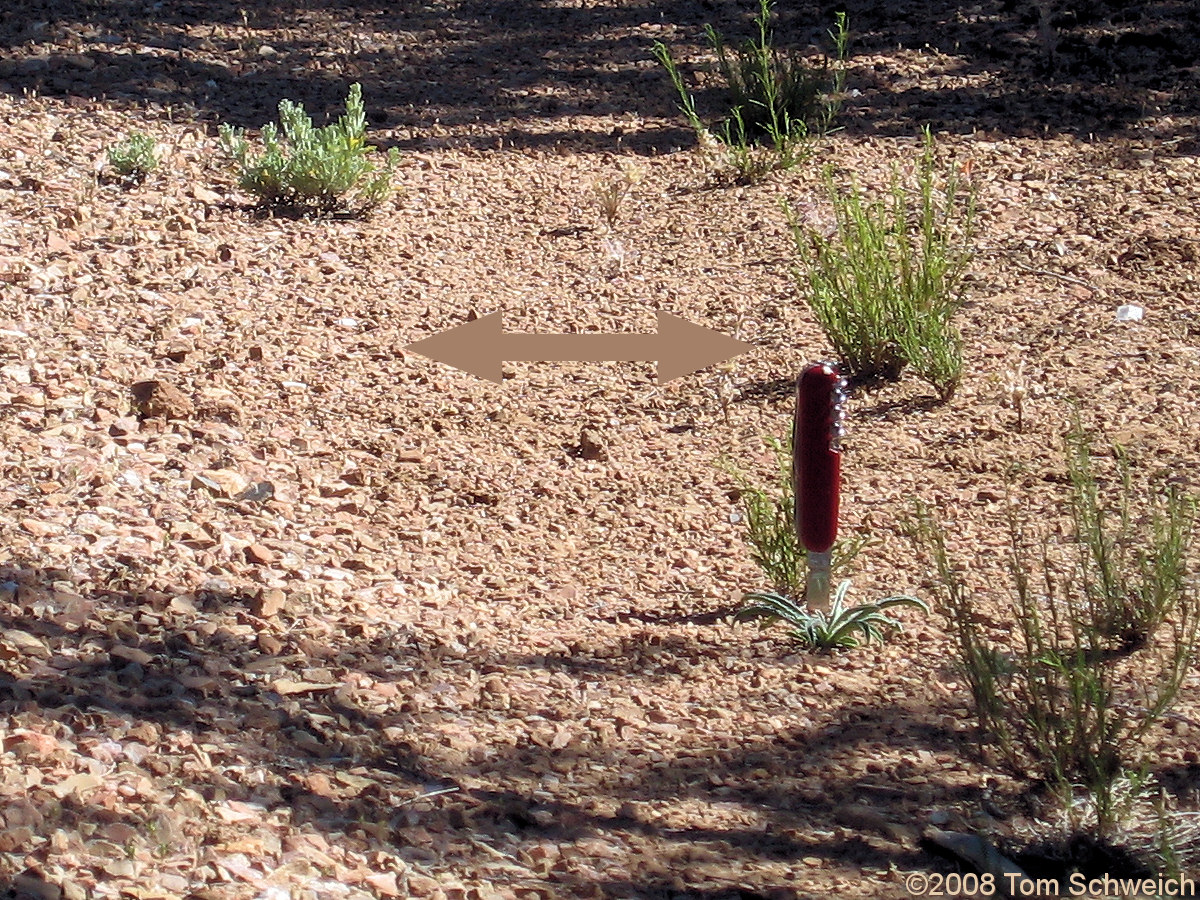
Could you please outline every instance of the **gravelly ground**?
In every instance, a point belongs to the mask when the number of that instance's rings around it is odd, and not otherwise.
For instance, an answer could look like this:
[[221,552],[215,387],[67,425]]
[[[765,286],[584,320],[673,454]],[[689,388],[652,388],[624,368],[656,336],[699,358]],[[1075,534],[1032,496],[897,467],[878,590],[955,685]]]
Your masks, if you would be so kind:
[[[788,275],[793,256],[779,199],[820,210],[818,164],[747,187],[712,182],[648,48],[658,38],[697,60],[702,22],[738,34],[745,12],[729,3],[438,3],[400,13],[385,4],[277,6],[31,2],[0,24],[0,559],[7,584],[0,596],[1,872],[36,897],[907,897],[902,873],[953,871],[918,838],[930,820],[978,826],[986,787],[1016,814],[997,828],[1019,832],[1043,813],[1019,783],[981,762],[942,619],[913,617],[887,646],[832,657],[799,653],[779,635],[728,622],[742,592],[764,586],[749,559],[727,459],[761,482],[774,466],[762,438],[787,431],[789,381],[802,364],[830,353]],[[940,509],[970,583],[988,599],[1003,600],[1006,474],[1034,519],[1061,516],[1066,489],[1060,443],[1074,399],[1089,427],[1129,447],[1139,468],[1194,483],[1200,383],[1197,293],[1196,10],[1190,3],[1095,4],[1040,20],[1033,5],[986,3],[967,9],[930,1],[889,12],[884,4],[846,4],[855,38],[843,130],[820,144],[818,158],[875,186],[915,155],[920,124],[935,128],[940,154],[979,185],[981,229],[963,322],[969,370],[959,394],[941,406],[915,381],[856,396],[850,405],[843,529],[875,536],[854,577],[857,597],[930,592],[929,571],[896,527],[915,497]],[[399,194],[368,220],[315,221],[255,215],[219,159],[215,123],[259,126],[284,96],[332,112],[353,80],[363,83],[376,142],[403,149]],[[652,364],[510,364],[496,386],[403,351],[405,344],[498,309],[512,331],[651,331],[662,309],[759,345],[732,365],[657,385]],[[1197,809],[1197,679],[1192,671],[1177,718],[1151,737],[1155,772],[1173,805]],[[167,151],[161,171],[135,190],[97,180],[105,149],[133,128],[151,132]],[[641,174],[612,228],[600,218],[593,187],[632,166]],[[830,11],[797,4],[778,28],[801,45],[819,40]],[[1118,305],[1143,305],[1142,322],[1117,323]],[[1019,431],[1009,383],[1028,390]]]

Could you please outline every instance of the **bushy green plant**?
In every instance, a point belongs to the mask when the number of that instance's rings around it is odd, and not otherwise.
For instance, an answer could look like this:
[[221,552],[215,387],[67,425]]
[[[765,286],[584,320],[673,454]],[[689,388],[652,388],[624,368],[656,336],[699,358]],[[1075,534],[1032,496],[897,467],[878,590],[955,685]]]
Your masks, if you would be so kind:
[[950,559],[943,530],[927,509],[920,509],[909,530],[932,554],[943,612],[957,640],[959,666],[971,690],[979,721],[1011,766],[1044,778],[1067,794],[1075,783],[1082,783],[1092,795],[1098,832],[1108,835],[1116,824],[1119,786],[1129,771],[1138,771],[1137,743],[1173,705],[1188,670],[1195,663],[1200,635],[1200,591],[1186,577],[1197,504],[1173,487],[1147,489],[1148,515],[1139,525],[1129,511],[1138,492],[1125,462],[1118,461],[1117,495],[1105,501],[1094,468],[1098,455],[1077,421],[1067,441],[1074,529],[1063,545],[1052,545],[1048,532],[1035,541],[1013,505],[1010,513],[1011,637],[999,642],[985,631],[978,603]]
[[398,151],[394,148],[388,153],[381,168],[373,162],[374,149],[365,140],[366,121],[359,83],[350,87],[345,114],[334,124],[317,129],[301,105],[285,99],[279,103],[279,117],[283,132],[272,122],[262,127],[262,152],[255,154],[241,129],[222,124],[219,131],[222,146],[236,164],[239,186],[256,197],[263,206],[308,208],[318,212],[346,211],[364,212],[380,204],[390,194],[393,171],[398,161]]
[[975,190],[962,182],[954,168],[937,178],[932,135],[926,130],[923,152],[917,163],[915,193],[895,170],[885,196],[870,198],[853,180],[848,191],[838,186],[830,169],[825,172],[826,189],[833,208],[835,226],[831,235],[800,219],[784,204],[800,262],[795,276],[816,318],[832,344],[847,374],[856,381],[896,380],[906,368],[930,384],[944,401],[954,394],[962,375],[962,340],[952,318],[962,305],[961,282],[973,256],[970,247],[975,225]]
[[141,132],[134,131],[123,141],[108,149],[107,156],[109,166],[119,178],[132,182],[141,182],[157,168],[159,162],[155,140],[150,136]]
[[1113,447],[1120,491],[1108,505],[1102,501],[1092,463],[1094,450],[1091,438],[1084,432],[1077,419],[1074,429],[1067,435],[1068,469],[1072,486],[1071,509],[1075,532],[1083,546],[1078,573],[1079,588],[1089,613],[1088,633],[1101,636],[1118,652],[1129,652],[1146,647],[1187,586],[1184,562],[1192,526],[1190,504],[1174,490],[1154,498],[1163,501],[1154,516],[1149,541],[1144,544],[1130,509],[1134,494],[1129,457],[1123,447]]
[[835,43],[835,62],[824,56],[817,65],[800,56],[782,51],[774,44],[774,36],[769,24],[775,0],[760,0],[760,8],[755,20],[757,35],[730,50],[722,35],[710,25],[705,28],[706,37],[717,56],[719,70],[729,91],[731,116],[738,119],[738,131],[749,140],[774,144],[778,135],[825,134],[831,126],[840,106],[845,77],[844,62],[847,39],[845,12],[836,14],[834,31],[829,32]]
[[811,611],[788,596],[772,592],[750,593],[744,599],[747,604],[735,617],[740,620],[761,619],[767,623],[782,621],[793,627],[787,633],[807,647],[822,650],[851,649],[872,641],[883,643],[886,635],[885,630],[902,630],[902,623],[884,613],[889,608],[899,606],[915,606],[928,614],[929,607],[918,598],[907,596],[893,596],[877,602],[851,607],[846,607],[845,598],[851,582],[844,580],[836,588],[828,612]]
[[755,22],[757,35],[732,48],[712,25],[706,25],[705,36],[716,57],[717,70],[728,91],[728,113],[711,126],[705,123],[668,46],[656,41],[652,52],[663,66],[680,97],[680,108],[704,147],[716,146],[725,149],[727,161],[744,181],[756,181],[772,170],[791,168],[808,156],[807,138],[828,132],[840,107],[845,77],[844,59],[848,40],[845,13],[838,13],[834,30],[835,58],[825,56],[818,65],[799,55],[778,49],[769,23],[775,0],[761,0]]

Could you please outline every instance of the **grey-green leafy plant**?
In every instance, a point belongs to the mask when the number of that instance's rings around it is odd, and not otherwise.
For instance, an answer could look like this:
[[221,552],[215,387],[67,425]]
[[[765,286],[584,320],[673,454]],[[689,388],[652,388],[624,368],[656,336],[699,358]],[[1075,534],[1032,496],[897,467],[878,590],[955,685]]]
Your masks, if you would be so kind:
[[795,273],[798,284],[850,378],[863,383],[898,379],[906,368],[931,385],[942,400],[949,400],[960,382],[963,364],[961,335],[952,320],[962,304],[962,281],[972,259],[971,244],[975,229],[975,190],[952,168],[937,177],[932,135],[926,129],[923,152],[916,164],[915,191],[896,170],[887,193],[871,198],[852,180],[848,190],[837,185],[832,170],[825,171],[825,183],[835,220],[832,235],[801,219],[784,203],[800,263]]
[[654,44],[653,53],[666,70],[680,98],[680,109],[704,146],[713,141],[726,150],[728,161],[743,181],[756,181],[775,169],[789,169],[808,157],[808,138],[828,132],[840,108],[845,79],[845,58],[848,38],[845,13],[838,13],[834,30],[830,32],[835,46],[834,58],[826,56],[816,64],[798,54],[786,52],[776,46],[770,24],[774,0],[759,0],[759,11],[754,21],[758,35],[732,48],[712,25],[705,26],[705,36],[717,60],[717,70],[728,92],[727,113],[711,126],[705,123],[669,48],[662,41]]
[[[1009,523],[1012,628],[1003,639],[985,630],[979,604],[950,559],[943,530],[928,510],[920,507],[908,530],[932,554],[942,609],[957,640],[958,664],[970,688],[980,723],[1011,767],[1043,778],[1066,794],[1080,782],[1092,795],[1098,832],[1105,837],[1117,827],[1119,787],[1128,772],[1139,770],[1138,742],[1172,707],[1200,645],[1200,590],[1187,578],[1197,504],[1172,485],[1134,484],[1127,461],[1118,455],[1114,497],[1103,497],[1095,468],[1099,456],[1077,420],[1067,438],[1073,529],[1066,540],[1054,545],[1048,531],[1035,540],[1012,505]],[[1147,513],[1136,521],[1131,511],[1141,498]]]
[[872,642],[884,643],[887,631],[902,630],[902,623],[886,614],[884,610],[899,606],[914,606],[928,614],[929,607],[918,598],[907,596],[894,596],[872,603],[849,607],[844,602],[851,583],[844,579],[835,590],[828,612],[811,611],[788,596],[772,592],[750,593],[744,598],[747,604],[736,616],[737,620],[760,619],[768,623],[781,620],[791,626],[788,634],[806,647],[822,650],[850,649]]
[[109,166],[119,178],[135,183],[142,181],[157,168],[159,162],[155,140],[145,133],[134,131],[129,134],[126,139],[108,149],[107,156]]
[[346,112],[335,124],[317,128],[301,105],[285,99],[279,103],[279,118],[282,131],[273,123],[264,124],[261,132],[262,151],[254,153],[242,130],[223,124],[219,131],[222,146],[237,166],[239,186],[269,208],[296,207],[321,212],[365,212],[378,205],[390,194],[393,173],[399,159],[398,151],[392,147],[380,166],[375,163],[375,149],[366,143],[366,122],[360,84],[352,84],[346,104]]

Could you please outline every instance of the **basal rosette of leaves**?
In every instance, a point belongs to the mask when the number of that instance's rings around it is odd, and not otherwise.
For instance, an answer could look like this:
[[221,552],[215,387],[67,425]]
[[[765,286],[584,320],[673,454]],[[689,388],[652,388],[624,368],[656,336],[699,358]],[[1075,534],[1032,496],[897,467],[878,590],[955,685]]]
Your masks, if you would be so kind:
[[891,608],[902,606],[917,607],[927,614],[931,611],[925,602],[915,597],[901,595],[853,607],[847,606],[845,598],[851,586],[849,580],[843,580],[836,588],[828,611],[813,610],[780,593],[764,592],[747,594],[744,599],[748,604],[735,616],[739,620],[759,619],[769,624],[780,620],[791,627],[787,633],[807,647],[823,650],[838,650],[851,649],[873,642],[883,643],[889,631],[902,631],[902,623],[884,612]]

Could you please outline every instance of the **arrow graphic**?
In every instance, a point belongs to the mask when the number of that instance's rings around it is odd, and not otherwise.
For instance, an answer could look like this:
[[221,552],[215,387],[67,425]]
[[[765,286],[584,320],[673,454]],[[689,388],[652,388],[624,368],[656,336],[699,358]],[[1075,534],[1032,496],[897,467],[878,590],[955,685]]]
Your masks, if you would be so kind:
[[585,362],[654,360],[658,362],[657,381],[664,383],[750,351],[755,345],[741,341],[667,313],[657,312],[658,332],[654,334],[619,333],[615,334],[536,334],[503,332],[502,313],[496,312],[408,345],[404,349],[496,383],[502,383],[502,364],[506,361],[576,361]]

